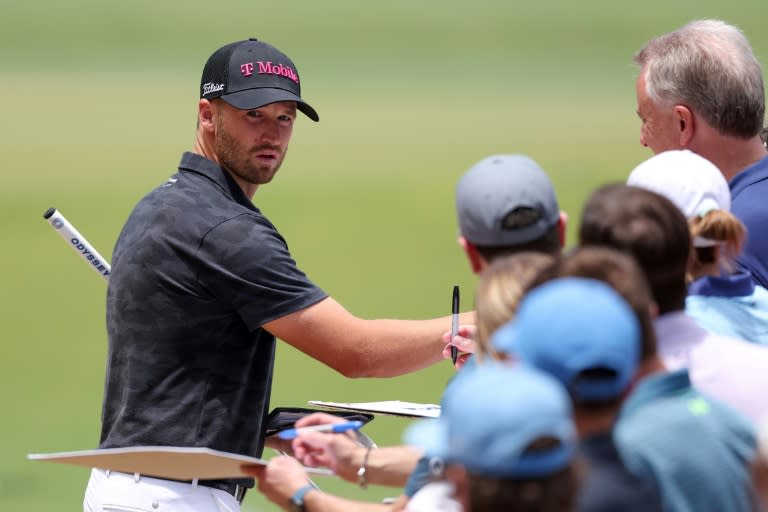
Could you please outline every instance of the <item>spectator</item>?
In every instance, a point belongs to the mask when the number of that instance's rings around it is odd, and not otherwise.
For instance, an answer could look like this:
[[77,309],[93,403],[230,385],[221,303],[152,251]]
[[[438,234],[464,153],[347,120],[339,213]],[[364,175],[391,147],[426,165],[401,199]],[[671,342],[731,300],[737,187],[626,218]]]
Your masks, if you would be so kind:
[[[687,369],[667,373],[657,354],[652,318],[658,310],[653,301],[643,273],[632,257],[607,247],[579,247],[565,256],[552,274],[562,276],[574,276],[600,280],[608,284],[622,296],[633,309],[640,323],[642,336],[641,359],[634,382],[628,393],[624,394],[618,422],[613,428],[614,441],[627,468],[646,482],[652,482],[662,495],[664,510],[676,512],[706,510],[748,510],[751,503],[751,483],[749,475],[749,460],[754,451],[754,438],[751,426],[742,417],[720,402],[702,395],[691,387]],[[568,357],[568,351],[561,349],[559,357]],[[581,407],[577,404],[574,410],[578,419]],[[708,446],[707,450],[700,450],[699,446]]]
[[673,149],[689,149],[714,163],[729,182],[732,198],[732,212],[745,224],[750,235],[743,251],[737,259],[739,265],[749,271],[758,284],[768,288],[768,237],[758,236],[768,223],[768,154],[762,135],[765,111],[765,94],[762,70],[744,34],[736,27],[719,20],[696,20],[670,33],[652,39],[635,55],[634,60],[641,68],[636,84],[637,112],[642,122],[640,142],[655,153]]
[[654,323],[660,358],[669,371],[688,368],[694,387],[702,392],[720,400],[755,421],[768,414],[768,403],[765,399],[763,390],[768,388],[768,348],[738,339],[718,336],[699,326],[684,311],[687,292],[686,278],[691,246],[691,240],[687,222],[681,211],[665,197],[645,189],[618,184],[603,186],[593,193],[584,206],[579,233],[581,244],[613,247],[632,255],[643,270],[659,310],[659,316]]
[[706,159],[687,150],[670,150],[656,155],[637,166],[630,174],[627,184],[648,189],[665,196],[679,208],[688,220],[694,247],[689,268],[690,281],[685,311],[703,327],[717,334],[739,338],[768,346],[768,290],[754,283],[747,271],[734,272],[735,259],[742,249],[746,234],[745,226],[730,212],[731,198],[727,183],[718,169]]
[[[446,479],[453,487],[457,500],[465,512],[488,512],[501,510],[566,512],[574,510],[578,483],[574,461],[575,435],[568,396],[562,386],[549,376],[522,365],[510,366],[496,363],[463,369],[446,388],[440,418],[417,423],[406,432],[406,441],[422,447],[428,455],[439,458],[446,463]],[[444,510],[430,505],[426,508],[420,507],[415,497],[409,504],[409,510]]]
[[613,426],[621,406],[621,399],[635,378],[641,360],[643,333],[639,319],[630,306],[609,285],[590,279],[569,277],[556,279],[531,290],[520,304],[517,318],[497,331],[492,338],[496,349],[552,375],[569,390],[574,406],[574,417],[579,437],[579,450],[587,468],[578,501],[580,512],[615,511],[646,511],[661,510],[661,498],[654,481],[642,479],[629,472],[622,461],[613,439]]
[[552,255],[533,252],[522,252],[497,258],[481,273],[475,295],[476,331],[476,347],[475,355],[480,359],[489,356],[496,359],[500,358],[490,343],[492,333],[513,318],[520,300],[538,278],[539,274],[553,265],[556,260]]

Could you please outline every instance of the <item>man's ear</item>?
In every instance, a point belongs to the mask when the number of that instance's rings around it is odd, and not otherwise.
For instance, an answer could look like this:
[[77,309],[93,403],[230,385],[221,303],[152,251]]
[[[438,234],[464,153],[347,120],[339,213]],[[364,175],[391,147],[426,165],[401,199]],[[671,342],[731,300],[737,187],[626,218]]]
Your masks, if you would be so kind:
[[458,243],[463,249],[469,261],[473,273],[478,274],[486,267],[486,263],[482,256],[479,253],[474,245],[462,236],[458,237]]
[[200,99],[198,105],[198,124],[207,131],[212,131],[215,126],[214,118],[215,116],[215,107],[210,100],[204,99]]
[[568,214],[564,211],[561,210],[559,216],[557,224],[558,234],[559,235],[560,247],[564,249],[566,242],[566,234],[567,230]]
[[681,148],[685,148],[689,146],[693,138],[695,133],[694,116],[692,111],[688,107],[681,105],[675,105],[673,108],[675,119],[678,124],[678,143]]

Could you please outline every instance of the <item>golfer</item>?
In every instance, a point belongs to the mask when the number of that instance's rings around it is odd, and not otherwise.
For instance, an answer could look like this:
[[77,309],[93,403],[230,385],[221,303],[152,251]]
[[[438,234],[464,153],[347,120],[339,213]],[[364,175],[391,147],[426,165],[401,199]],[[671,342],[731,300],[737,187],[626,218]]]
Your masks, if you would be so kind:
[[[270,182],[284,160],[298,113],[318,122],[318,112],[301,97],[301,79],[294,63],[278,49],[255,38],[228,44],[214,52],[203,67],[194,150],[183,154],[177,172],[138,202],[125,224],[114,247],[106,310],[109,343],[100,448],[160,445],[208,448],[259,457],[264,447],[264,422],[269,409],[276,337],[348,377],[390,377],[418,370],[442,360],[443,334],[451,327],[450,317],[427,320],[364,320],[353,315],[316,285],[297,267],[281,234],[252,201],[259,186]],[[86,511],[106,509],[196,511],[238,510],[246,489],[253,486],[252,479],[179,482],[135,474],[125,474],[94,468],[83,503]],[[472,322],[465,314],[461,322]]]

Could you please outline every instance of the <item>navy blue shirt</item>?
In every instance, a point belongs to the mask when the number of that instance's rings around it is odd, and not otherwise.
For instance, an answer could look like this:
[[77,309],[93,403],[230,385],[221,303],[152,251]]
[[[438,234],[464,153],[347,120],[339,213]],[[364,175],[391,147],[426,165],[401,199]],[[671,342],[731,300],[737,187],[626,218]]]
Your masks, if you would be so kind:
[[298,269],[281,234],[249,200],[228,173],[213,162],[193,153],[184,153],[177,174],[143,198],[129,216],[114,249],[106,306],[109,345],[100,448],[152,445],[205,447],[259,457],[263,449],[263,433],[269,406],[276,338],[261,327],[264,323],[305,308],[327,297]]
[[766,233],[768,221],[768,161],[768,156],[738,173],[729,183],[732,199],[731,212],[747,227],[747,241],[741,253],[737,259],[738,264],[751,273],[756,283],[768,289],[768,237]]
[[660,492],[651,484],[629,472],[622,461],[613,440],[611,431],[588,437],[579,442],[579,452],[586,466],[586,473],[579,491],[578,512],[654,512],[663,510]]

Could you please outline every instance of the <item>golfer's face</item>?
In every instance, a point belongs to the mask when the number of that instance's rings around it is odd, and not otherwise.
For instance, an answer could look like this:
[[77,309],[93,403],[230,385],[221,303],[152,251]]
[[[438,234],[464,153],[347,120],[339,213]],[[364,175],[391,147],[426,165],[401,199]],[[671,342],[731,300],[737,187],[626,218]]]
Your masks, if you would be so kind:
[[243,110],[237,109],[223,102],[218,102],[215,141],[215,150],[222,166],[247,182],[256,185],[269,183],[279,168],[286,154],[297,112],[295,102],[277,102],[257,109]]

